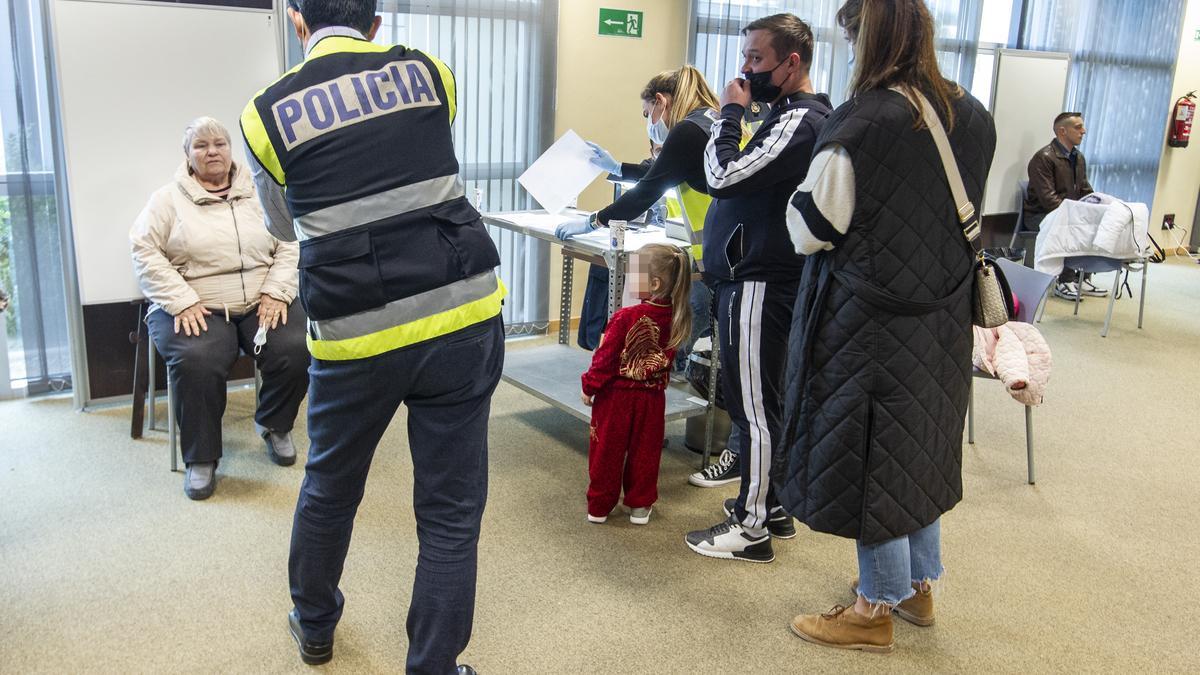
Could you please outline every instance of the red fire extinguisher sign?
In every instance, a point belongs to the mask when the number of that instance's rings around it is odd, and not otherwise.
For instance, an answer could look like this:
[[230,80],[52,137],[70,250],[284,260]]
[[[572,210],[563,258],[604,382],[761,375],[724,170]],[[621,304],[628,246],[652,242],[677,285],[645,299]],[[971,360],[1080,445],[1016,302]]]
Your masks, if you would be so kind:
[[1196,96],[1194,91],[1178,99],[1175,103],[1169,130],[1168,143],[1169,147],[1187,147],[1189,142],[1191,130],[1196,110],[1196,105],[1193,100]]

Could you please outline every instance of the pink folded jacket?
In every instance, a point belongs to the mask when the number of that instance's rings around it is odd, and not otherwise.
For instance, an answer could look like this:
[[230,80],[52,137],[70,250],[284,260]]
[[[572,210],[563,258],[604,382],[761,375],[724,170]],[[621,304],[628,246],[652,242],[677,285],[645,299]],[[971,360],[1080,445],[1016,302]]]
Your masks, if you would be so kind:
[[1001,380],[1009,394],[1019,403],[1032,406],[1042,403],[1046,385],[1049,379],[1052,363],[1050,348],[1037,328],[1027,323],[1011,321],[999,327],[987,329],[974,326],[973,366]]

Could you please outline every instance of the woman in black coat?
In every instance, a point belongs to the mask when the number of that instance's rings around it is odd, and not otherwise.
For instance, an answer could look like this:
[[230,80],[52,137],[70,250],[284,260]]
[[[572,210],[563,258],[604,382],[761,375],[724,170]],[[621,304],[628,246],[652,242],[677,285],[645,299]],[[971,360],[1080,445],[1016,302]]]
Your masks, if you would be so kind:
[[887,652],[893,649],[892,613],[921,626],[934,622],[930,582],[941,576],[940,517],[961,499],[961,443],[970,379],[972,340],[970,298],[973,256],[960,224],[943,163],[915,101],[927,97],[945,128],[970,200],[978,205],[995,147],[995,128],[985,107],[938,71],[933,20],[922,0],[849,0],[837,13],[856,57],[850,97],[827,121],[806,179],[790,201],[788,227],[797,252],[809,256],[797,301],[790,338],[785,431],[773,474],[783,507],[812,529],[857,540],[860,580],[853,582],[857,602],[822,615],[801,615],[792,620],[792,630],[805,640],[829,646]]

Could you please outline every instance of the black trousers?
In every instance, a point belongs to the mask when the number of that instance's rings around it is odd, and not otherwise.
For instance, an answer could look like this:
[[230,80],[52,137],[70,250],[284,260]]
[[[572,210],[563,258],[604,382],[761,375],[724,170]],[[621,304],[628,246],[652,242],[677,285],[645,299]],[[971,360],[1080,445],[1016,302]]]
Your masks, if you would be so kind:
[[779,506],[770,478],[773,447],[781,436],[783,424],[784,378],[793,308],[798,288],[798,282],[718,282],[714,288],[721,349],[720,358],[724,398],[732,423],[741,435],[740,461],[741,481],[734,514],[745,527],[765,528],[771,512]]
[[501,375],[504,351],[503,324],[498,317],[430,341],[357,361],[312,360],[308,425],[310,448],[294,520],[289,561],[290,592],[307,637],[320,641],[331,639],[346,602],[338,586],[372,458],[399,405],[408,407],[408,439],[414,474],[413,502],[419,547],[414,585],[408,611],[408,672],[447,675],[455,671],[457,656],[467,647],[472,629],[476,587],[477,547],[487,491],[487,436],[491,397]]
[[[208,329],[196,337],[174,332],[174,317],[161,309],[151,313],[146,320],[151,338],[166,364],[174,396],[174,411],[180,430],[182,456],[185,464],[216,461],[222,456],[222,438],[221,421],[226,404],[228,376],[241,350],[253,355],[253,339],[259,325],[256,313],[230,317],[229,324],[218,311],[206,318]],[[308,385],[309,354],[305,340],[307,318],[300,303],[294,302],[288,307],[288,323],[270,331],[260,354],[255,356],[262,379],[255,416],[256,423],[278,433],[291,430]]]

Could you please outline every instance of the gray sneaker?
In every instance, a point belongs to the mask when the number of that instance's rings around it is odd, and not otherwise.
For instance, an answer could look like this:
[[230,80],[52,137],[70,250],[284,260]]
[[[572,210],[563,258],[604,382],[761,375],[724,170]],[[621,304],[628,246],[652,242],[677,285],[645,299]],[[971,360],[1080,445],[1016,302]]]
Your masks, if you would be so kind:
[[296,460],[296,451],[292,440],[290,431],[278,432],[267,429],[255,423],[256,429],[265,441],[269,458],[279,466],[289,466],[294,464]]
[[215,487],[215,472],[216,462],[188,463],[185,474],[184,487],[186,496],[193,500],[205,500],[213,494]]
[[632,508],[630,514],[630,523],[637,525],[643,525],[648,524],[653,507],[644,507],[640,508]]

